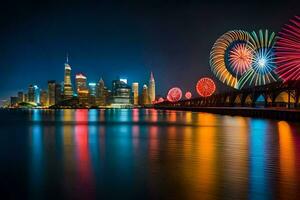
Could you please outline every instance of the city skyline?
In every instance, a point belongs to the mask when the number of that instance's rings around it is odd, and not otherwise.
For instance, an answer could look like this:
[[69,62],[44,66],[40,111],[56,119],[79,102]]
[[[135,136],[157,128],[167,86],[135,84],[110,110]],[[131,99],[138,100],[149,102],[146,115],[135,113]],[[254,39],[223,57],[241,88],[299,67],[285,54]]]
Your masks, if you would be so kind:
[[[195,93],[194,85],[198,78],[204,76],[213,76],[209,70],[209,53],[216,38],[231,29],[242,29],[248,31],[258,30],[264,28],[277,33],[288,20],[299,12],[296,0],[283,3],[274,2],[270,4],[257,1],[234,3],[230,1],[222,4],[214,4],[215,2],[204,2],[190,1],[177,4],[171,2],[157,1],[133,3],[115,3],[101,2],[97,3],[61,2],[36,3],[32,5],[19,1],[17,7],[10,3],[3,5],[4,10],[1,14],[1,26],[0,35],[3,41],[0,49],[2,53],[0,57],[2,73],[0,75],[0,83],[2,87],[0,93],[0,98],[11,96],[15,90],[22,89],[23,85],[29,85],[36,78],[36,82],[40,83],[48,77],[57,80],[62,80],[61,65],[64,60],[65,53],[69,52],[72,65],[79,72],[83,71],[94,82],[101,76],[108,82],[112,81],[118,75],[125,76],[129,79],[142,83],[148,77],[143,71],[152,71],[156,74],[167,74],[170,78],[166,79],[163,75],[156,78],[160,85],[157,89],[158,94],[165,95],[172,86],[179,86],[185,91],[190,90]],[[225,88],[217,81],[218,88]],[[251,8],[248,12],[244,12],[247,7]],[[14,18],[9,17],[13,10]],[[222,16],[222,21],[216,13]]]
[[[0,107],[23,108],[101,108],[130,108],[144,106],[152,106],[157,99],[155,79],[152,71],[150,72],[148,84],[150,90],[144,93],[144,88],[139,88],[138,82],[129,82],[128,79],[120,76],[112,81],[112,86],[108,88],[101,76],[99,80],[94,82],[88,81],[88,77],[82,72],[72,72],[72,67],[69,62],[69,56],[67,53],[64,65],[64,78],[62,82],[51,79],[47,81],[47,85],[46,89],[38,84],[30,84],[27,89],[20,90],[10,97],[10,100],[2,100],[0,103]],[[139,89],[144,95],[139,96]],[[145,83],[144,86],[148,87]]]
[[[50,77],[48,79],[44,80],[40,83],[33,81],[27,85],[24,86],[20,89],[16,89],[10,93],[13,94],[8,97],[0,97],[1,102],[2,101],[9,101],[9,98],[12,97],[17,96],[16,94],[20,92],[24,93],[28,92],[28,87],[32,86],[33,87],[39,87],[39,89],[44,90],[48,90],[49,92],[49,82],[54,82],[55,84],[59,84],[62,88],[62,93],[70,97],[76,95],[78,95],[77,86],[77,77],[80,76],[80,77],[85,79],[87,85],[91,83],[95,83],[101,81],[101,80],[105,82],[106,78],[102,76],[101,76],[96,80],[91,81],[87,78],[90,77],[84,72],[73,71],[73,67],[74,66],[69,63],[69,54],[67,53],[65,58],[64,69],[64,75],[62,79],[63,80],[56,80]],[[134,80],[131,80],[125,76],[116,75],[110,82],[111,82],[118,79],[123,80],[121,79],[126,80],[126,85],[128,80],[128,84],[130,85],[133,83],[140,83]],[[149,71],[150,77],[149,81],[148,78],[139,84],[150,84],[151,86],[153,80],[154,84],[155,85],[154,76],[152,71]],[[143,88],[139,88],[139,92],[141,92]],[[155,96],[155,86],[154,87],[154,98]],[[111,87],[109,84],[109,89],[111,89]],[[67,92],[67,94],[64,93]]]

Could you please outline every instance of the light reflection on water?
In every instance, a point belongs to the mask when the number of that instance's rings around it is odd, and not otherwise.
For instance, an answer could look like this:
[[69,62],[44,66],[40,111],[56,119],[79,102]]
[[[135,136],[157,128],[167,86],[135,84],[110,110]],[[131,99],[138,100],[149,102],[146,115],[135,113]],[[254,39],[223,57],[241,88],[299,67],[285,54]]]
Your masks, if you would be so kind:
[[[273,121],[240,117],[221,116],[212,114],[175,111],[145,110],[134,109],[130,110],[120,110],[31,110],[22,114],[16,113],[22,121],[18,138],[24,145],[11,143],[21,150],[29,153],[20,155],[15,162],[9,164],[19,169],[18,161],[27,162],[28,166],[24,180],[15,185],[28,185],[25,194],[31,198],[53,197],[94,199],[99,198],[121,198],[158,199],[162,198],[181,199],[214,199],[218,198],[235,199],[270,199],[276,197],[283,199],[292,198],[299,195],[300,181],[300,146],[299,125],[281,121]],[[10,123],[3,127],[5,131],[2,137],[14,137]],[[1,119],[9,121],[5,116],[0,113]],[[3,145],[1,150],[5,151],[7,146]],[[9,159],[1,162],[11,162]]]

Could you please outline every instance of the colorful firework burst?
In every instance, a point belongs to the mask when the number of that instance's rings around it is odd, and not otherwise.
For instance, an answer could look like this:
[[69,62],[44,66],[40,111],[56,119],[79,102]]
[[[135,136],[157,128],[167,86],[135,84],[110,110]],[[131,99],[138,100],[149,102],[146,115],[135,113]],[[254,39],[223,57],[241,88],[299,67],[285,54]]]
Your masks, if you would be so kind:
[[275,46],[276,52],[276,62],[278,66],[277,70],[276,71],[280,77],[281,78],[285,81],[292,80],[300,80],[300,16],[295,16],[294,18],[290,20],[290,23],[286,24],[279,33],[279,37],[276,43],[276,48]]
[[167,95],[167,100],[171,102],[175,102],[179,101],[182,97],[182,93],[181,89],[177,87],[174,87],[170,89]]
[[[212,71],[219,80],[228,85],[232,87],[237,88],[238,77],[240,73],[250,66],[245,65],[251,61],[247,60],[244,62],[245,56],[241,57],[244,59],[240,60],[240,59],[241,49],[244,55],[245,51],[247,51],[247,55],[249,53],[248,49],[242,48],[243,44],[247,44],[251,35],[248,32],[240,30],[234,30],[225,33],[216,41],[212,48],[210,55],[210,65]],[[239,64],[243,63],[243,65]]]
[[196,87],[197,93],[202,97],[208,97],[210,96],[215,92],[216,88],[214,81],[212,79],[205,77],[203,78],[202,78],[197,82]]
[[245,72],[251,67],[253,55],[253,51],[246,45],[248,44],[237,44],[230,50],[229,57],[229,61],[232,67],[232,69],[237,75],[241,75]]
[[185,94],[185,98],[187,99],[191,99],[192,97],[192,93],[189,91],[188,90]]
[[257,35],[254,31],[251,33],[250,38],[248,45],[254,53],[252,59],[252,63],[251,67],[241,77],[238,82],[238,88],[248,87],[255,86],[264,85],[278,80],[278,76],[276,74],[275,69],[276,69],[274,49],[275,39],[275,34],[273,31],[270,35],[267,29],[264,33],[261,29]]

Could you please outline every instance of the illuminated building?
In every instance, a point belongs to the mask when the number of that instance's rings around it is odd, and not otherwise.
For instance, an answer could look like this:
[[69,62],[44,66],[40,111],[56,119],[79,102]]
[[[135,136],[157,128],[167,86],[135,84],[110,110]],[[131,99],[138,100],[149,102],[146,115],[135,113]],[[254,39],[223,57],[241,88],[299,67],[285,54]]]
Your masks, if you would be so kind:
[[90,83],[88,84],[89,86],[89,103],[91,106],[95,106],[96,104],[96,96],[97,84],[95,83]]
[[34,101],[36,104],[40,104],[40,90],[38,86],[36,85],[33,86],[34,90]]
[[75,75],[77,76],[75,77],[76,81],[76,91],[78,92],[79,90],[83,90],[87,89],[87,78],[84,74],[80,73]]
[[18,105],[18,99],[20,98],[16,97],[10,97],[10,106],[13,107],[17,107]]
[[127,83],[127,79],[125,78],[120,78],[119,80],[125,83],[126,85]]
[[133,98],[133,103],[134,105],[138,105],[139,95],[139,84],[137,82],[133,82],[135,83],[132,83]]
[[20,103],[25,101],[24,97],[24,93],[20,91],[19,93],[18,91],[18,103]]
[[28,102],[28,94],[26,92],[24,95],[24,102]]
[[121,80],[114,80],[112,83],[112,90],[111,105],[112,107],[121,108],[131,107],[132,105],[130,96],[131,92],[131,87],[126,84],[127,80],[126,81],[119,79]]
[[28,89],[28,98],[27,102],[34,102],[35,96],[34,94],[35,92],[33,85],[30,85]]
[[55,105],[55,97],[56,89],[55,91],[56,84],[54,80],[50,80],[49,82],[48,80],[48,105],[50,106]]
[[68,63],[68,56],[65,64],[64,84],[64,98],[65,100],[70,99],[73,97],[73,90],[71,80],[71,67]]
[[95,83],[89,83],[89,92],[90,96],[96,96],[96,90],[97,84]]
[[81,74],[76,74],[76,85],[77,95],[79,100],[80,106],[87,107],[89,102],[89,91],[87,85],[87,79],[85,75]]
[[150,104],[150,101],[148,92],[148,88],[146,84],[143,85],[142,96],[142,105],[146,105]]
[[57,83],[56,85],[55,83],[55,104],[57,104],[62,101],[62,89],[61,84]]
[[40,93],[40,102],[41,106],[48,106],[48,94],[46,90],[41,90]]
[[103,79],[101,78],[98,83],[96,90],[96,105],[99,106],[105,106],[106,104],[106,98],[107,90],[104,83]]
[[155,82],[154,77],[152,72],[150,73],[149,86],[149,98],[150,102],[148,103],[151,103],[155,101]]

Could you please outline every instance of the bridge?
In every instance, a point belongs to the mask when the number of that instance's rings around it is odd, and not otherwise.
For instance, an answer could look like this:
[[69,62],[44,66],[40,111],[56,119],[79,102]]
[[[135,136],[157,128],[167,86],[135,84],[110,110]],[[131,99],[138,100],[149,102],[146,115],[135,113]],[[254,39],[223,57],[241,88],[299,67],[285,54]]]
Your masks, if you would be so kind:
[[300,119],[300,81],[292,81],[284,83],[282,82],[277,82],[267,85],[239,90],[232,89],[231,92],[217,93],[209,97],[200,97],[187,100],[183,100],[176,102],[165,101],[154,105],[155,109],[164,109],[185,110],[207,112],[219,114],[239,115],[244,116],[259,117],[299,121]]
[[300,81],[291,81],[286,83],[280,82],[276,82],[271,84],[249,88],[241,90],[237,90],[233,89],[229,92],[219,93],[213,95],[209,97],[200,97],[187,100],[182,100],[177,102],[173,102],[165,101],[154,106],[159,107],[166,107],[164,106],[173,107],[264,107],[268,108],[272,107],[281,108],[300,108]]

